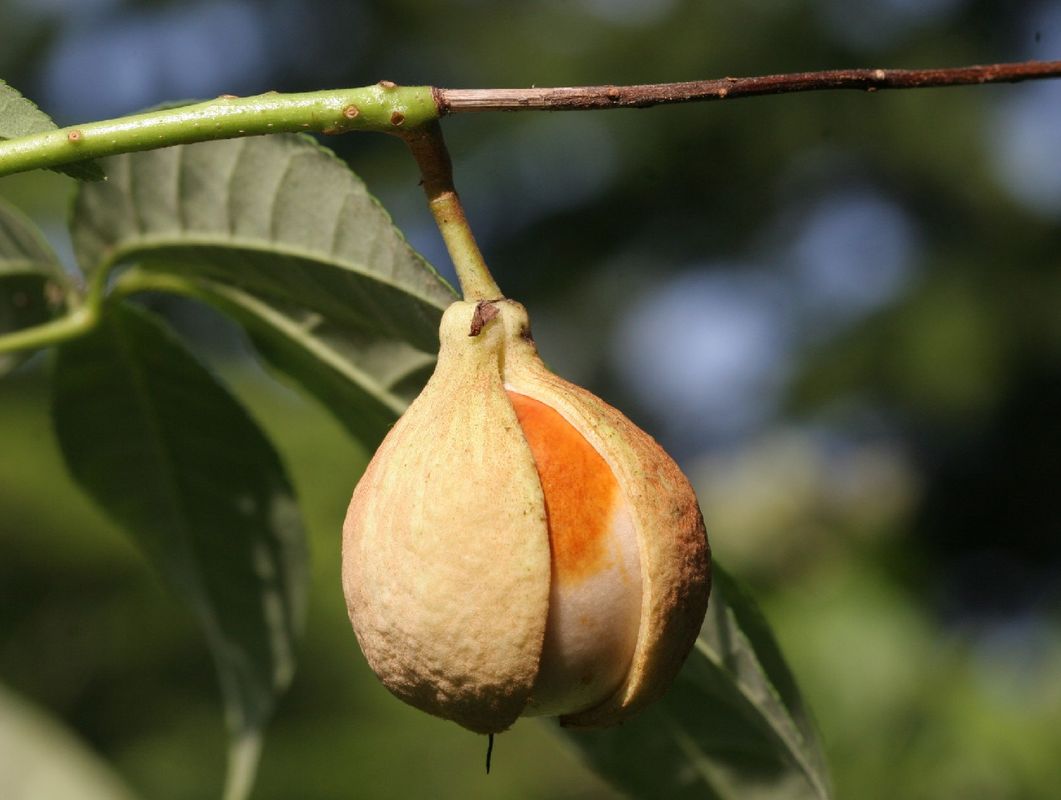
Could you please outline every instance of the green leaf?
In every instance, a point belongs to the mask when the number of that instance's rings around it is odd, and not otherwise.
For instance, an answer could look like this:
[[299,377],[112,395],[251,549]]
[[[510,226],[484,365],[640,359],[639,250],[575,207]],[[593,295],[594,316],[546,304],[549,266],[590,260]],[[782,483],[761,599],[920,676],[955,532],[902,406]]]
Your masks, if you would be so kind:
[[279,135],[194,144],[120,156],[107,160],[108,182],[82,186],[76,201],[73,228],[75,249],[86,272],[122,263],[136,263],[151,270],[208,278],[281,303],[318,313],[332,325],[379,338],[404,341],[425,352],[435,353],[441,310],[455,299],[452,290],[409,245],[362,183],[335,155],[303,136]]
[[228,798],[243,797],[250,789],[262,727],[272,712],[276,696],[287,687],[294,670],[294,644],[303,619],[306,587],[305,542],[291,487],[276,452],[235,399],[192,357],[160,321],[131,305],[115,303],[107,307],[99,326],[89,334],[59,347],[53,382],[53,412],[60,446],[70,471],[83,488],[137,540],[146,555],[193,610],[203,628],[217,665],[232,741]]
[[400,341],[390,341],[356,331],[340,331],[316,313],[285,310],[240,290],[205,282],[198,282],[199,289],[188,293],[208,302],[232,318],[246,330],[256,349],[271,368],[291,378],[319,400],[355,438],[370,447],[376,446],[426,382],[434,367],[435,358]]
[[721,800],[826,800],[833,795],[819,739],[777,645],[760,613],[729,576],[716,567],[708,614],[692,654],[665,697],[622,726],[602,731],[565,731],[595,769],[621,789],[635,797],[714,798]]
[[[0,79],[0,139],[11,139],[58,129],[53,120],[32,102],[4,81]],[[57,168],[54,170],[84,181],[100,181],[106,176],[97,161],[83,161]]]
[[[778,729],[785,734],[785,741],[791,744],[794,754],[799,754],[796,760],[807,765],[808,773],[817,773],[823,786],[829,786],[828,767],[816,724],[800,693],[797,683],[788,666],[767,621],[751,596],[729,573],[716,566],[713,575],[714,584],[728,607],[725,623],[733,629],[732,633],[726,632],[721,617],[715,616],[713,639],[717,642],[737,631],[743,636],[763,673],[764,686],[777,695],[776,700],[780,701],[779,721],[786,712],[798,730],[783,726]],[[721,653],[724,648],[716,643],[715,650]]]
[[133,795],[98,757],[61,723],[0,684],[0,796],[7,800],[50,800],[75,797],[79,800],[132,800]]
[[0,138],[11,139],[56,129],[57,127],[51,118],[37,107],[34,103],[0,78]]
[[[44,323],[53,318],[62,303],[61,298],[66,281],[58,259],[33,224],[8,204],[0,201],[0,335],[23,328]],[[26,357],[27,353],[0,354],[0,376],[11,370]]]

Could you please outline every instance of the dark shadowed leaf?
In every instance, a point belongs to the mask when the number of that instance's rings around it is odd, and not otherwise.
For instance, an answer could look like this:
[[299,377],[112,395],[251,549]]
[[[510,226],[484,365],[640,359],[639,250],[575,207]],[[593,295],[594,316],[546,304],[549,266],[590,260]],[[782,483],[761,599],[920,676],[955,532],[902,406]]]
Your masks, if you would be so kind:
[[291,378],[313,395],[360,441],[371,447],[376,447],[433,371],[435,358],[403,342],[383,339],[357,331],[340,331],[316,313],[287,310],[237,289],[204,283],[198,296],[226,313],[246,330],[255,346],[270,367]]
[[[4,81],[0,79],[0,139],[10,139],[57,129],[57,125],[32,102]],[[96,161],[83,161],[54,169],[54,170],[84,181],[99,181],[105,177],[102,169]]]
[[132,305],[115,303],[107,307],[101,323],[92,333],[59,347],[53,381],[55,426],[68,469],[86,491],[137,540],[146,555],[193,610],[205,632],[218,667],[233,742],[228,798],[244,797],[249,788],[256,761],[261,728],[273,710],[276,696],[289,684],[294,668],[294,644],[303,616],[306,585],[305,540],[291,487],[275,451],[241,406],[181,344],[159,320]]
[[567,736],[597,771],[633,798],[715,798],[719,800],[825,800],[831,797],[830,783],[819,739],[773,637],[757,609],[730,577],[717,568],[708,614],[698,640],[679,677],[664,698],[624,725],[601,731],[567,731]]
[[[0,335],[46,322],[52,318],[61,305],[65,278],[57,257],[31,222],[5,203],[0,202]],[[0,353],[0,376],[18,364],[27,353]]]
[[430,377],[436,358],[401,342],[376,338],[356,330],[342,331],[328,324],[319,314],[288,307],[213,281],[150,273],[135,268],[124,273],[118,285],[123,293],[146,291],[166,292],[184,295],[214,307],[242,326],[267,366],[314,396],[356,439],[372,449],[376,446]]
[[330,325],[367,334],[371,340],[400,340],[431,354],[437,350],[437,331],[442,309],[456,298],[451,289],[409,245],[359,179],[331,153],[307,137],[280,135],[193,144],[107,159],[108,182],[82,186],[75,205],[73,236],[80,263],[89,272],[122,263],[137,263],[147,269],[208,278],[284,304],[320,314]]

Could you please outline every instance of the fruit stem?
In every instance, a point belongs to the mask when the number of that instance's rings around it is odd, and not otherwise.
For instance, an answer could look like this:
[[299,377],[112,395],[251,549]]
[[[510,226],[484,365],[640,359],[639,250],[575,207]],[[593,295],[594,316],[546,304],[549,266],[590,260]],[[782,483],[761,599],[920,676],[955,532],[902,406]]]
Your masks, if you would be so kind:
[[465,300],[493,300],[501,298],[503,294],[492,276],[473,235],[460,200],[454,186],[452,164],[439,123],[431,121],[401,135],[420,167],[423,188],[428,199],[428,204],[455,267]]

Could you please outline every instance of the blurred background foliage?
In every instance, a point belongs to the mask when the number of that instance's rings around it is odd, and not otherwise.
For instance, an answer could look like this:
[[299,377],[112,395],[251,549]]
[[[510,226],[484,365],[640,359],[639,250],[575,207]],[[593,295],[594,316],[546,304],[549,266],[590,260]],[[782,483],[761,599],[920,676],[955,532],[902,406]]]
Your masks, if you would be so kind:
[[[831,93],[607,113],[470,115],[445,122],[460,189],[499,284],[530,307],[540,348],[555,369],[624,409],[677,456],[698,488],[716,555],[755,589],[819,720],[840,796],[864,798],[1047,798],[1061,781],[1061,277],[1061,81],[1038,84],[869,94]],[[895,0],[866,5],[834,0],[455,2],[0,0],[0,74],[63,124],[123,114],[169,99],[363,85],[380,79],[460,87],[656,82],[856,66],[917,67],[1061,57],[1061,1]],[[37,357],[0,383],[0,682],[69,727],[141,797],[209,797],[222,782],[223,734],[210,657],[188,614],[171,599],[131,545],[72,488],[56,453],[46,406],[47,359]],[[346,621],[338,579],[338,530],[347,499],[368,455],[313,404],[263,376],[230,326],[200,309],[174,301],[163,308],[227,376],[281,446],[304,502],[314,556],[312,605],[298,675],[268,735],[256,797],[612,797],[543,724],[525,721],[497,741],[494,775],[482,776],[483,740],[394,702],[367,671]],[[418,190],[415,168],[397,141],[355,135],[328,140],[367,182],[417,247],[445,272],[449,267]],[[71,253],[63,225],[73,181],[50,173],[4,178],[0,193],[36,219],[62,254]]]

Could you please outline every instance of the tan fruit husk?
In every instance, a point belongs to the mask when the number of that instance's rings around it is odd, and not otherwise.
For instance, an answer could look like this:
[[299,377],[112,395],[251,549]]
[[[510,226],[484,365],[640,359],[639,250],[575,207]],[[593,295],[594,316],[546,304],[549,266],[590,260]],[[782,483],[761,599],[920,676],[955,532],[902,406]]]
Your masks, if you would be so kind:
[[614,724],[663,694],[692,647],[704,616],[710,584],[710,558],[701,515],[689,482],[654,440],[597,397],[549,372],[538,357],[524,307],[505,299],[490,304],[454,303],[443,317],[439,363],[428,385],[386,438],[356,488],[344,526],[343,579],[350,617],[367,660],[388,689],[413,705],[481,733],[505,730],[525,709],[538,669],[549,603],[550,555],[544,500],[533,458],[505,390],[509,389],[549,405],[580,432],[610,466],[633,515],[642,575],[641,618],[637,641],[626,678],[611,696],[587,710],[561,717],[562,724],[589,728]]
[[416,707],[482,733],[498,732],[510,726],[523,711],[536,676],[548,611],[550,558],[544,502],[532,456],[501,382],[502,324],[490,324],[475,337],[468,336],[476,304],[455,302],[443,317],[438,367],[425,388],[387,436],[355,490],[343,528],[343,583],[352,622],[367,660],[382,682],[397,696]]
[[529,324],[525,309],[520,304],[505,300],[500,313],[507,330],[504,370],[505,386],[550,405],[585,437],[609,464],[634,515],[642,577],[642,613],[637,643],[626,679],[610,698],[590,709],[562,717],[561,723],[573,727],[599,727],[615,724],[661,696],[673,680],[692,647],[704,619],[710,588],[710,555],[702,516],[693,490],[683,473],[656,442],[617,410],[589,392],[556,376],[544,366],[529,335]]

